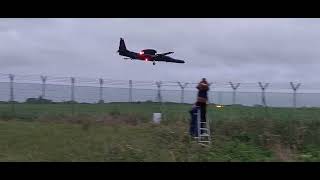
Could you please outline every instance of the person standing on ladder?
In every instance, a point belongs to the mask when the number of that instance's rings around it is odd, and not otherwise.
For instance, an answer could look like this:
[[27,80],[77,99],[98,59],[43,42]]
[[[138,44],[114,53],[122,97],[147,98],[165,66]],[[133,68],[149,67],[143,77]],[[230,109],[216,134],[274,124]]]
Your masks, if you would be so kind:
[[202,78],[201,82],[197,85],[198,92],[196,106],[198,106],[200,107],[201,117],[201,122],[206,122],[206,109],[208,98],[209,85],[207,81],[206,82],[206,78]]

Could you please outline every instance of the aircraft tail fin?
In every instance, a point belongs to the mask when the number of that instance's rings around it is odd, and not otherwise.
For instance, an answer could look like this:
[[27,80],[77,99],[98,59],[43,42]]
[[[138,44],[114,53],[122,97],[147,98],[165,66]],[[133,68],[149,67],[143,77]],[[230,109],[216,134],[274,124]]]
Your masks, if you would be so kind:
[[122,51],[123,50],[127,50],[124,39],[122,38],[120,38],[119,50]]

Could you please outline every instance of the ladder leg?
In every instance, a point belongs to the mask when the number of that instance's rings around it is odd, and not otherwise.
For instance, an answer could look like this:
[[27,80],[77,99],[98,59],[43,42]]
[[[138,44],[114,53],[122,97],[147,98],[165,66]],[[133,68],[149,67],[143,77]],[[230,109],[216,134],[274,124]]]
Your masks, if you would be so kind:
[[200,124],[201,120],[201,116],[200,112],[201,114],[199,107],[197,110],[197,131],[198,141],[199,141],[201,137],[201,132],[200,130],[201,126],[201,122]]
[[198,116],[197,121],[198,119],[198,126],[199,124],[198,128],[199,136],[198,142],[203,145],[204,145],[208,146],[207,145],[211,144],[210,126],[210,124],[207,117],[206,116],[205,121],[202,122],[201,120],[202,120],[201,112],[202,111],[198,110]]

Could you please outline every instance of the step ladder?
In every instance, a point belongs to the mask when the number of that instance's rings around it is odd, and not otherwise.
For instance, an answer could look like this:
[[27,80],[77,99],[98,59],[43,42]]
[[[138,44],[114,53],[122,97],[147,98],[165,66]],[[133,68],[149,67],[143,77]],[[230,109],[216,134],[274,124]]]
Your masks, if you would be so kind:
[[197,120],[198,126],[197,124],[198,132],[198,137],[197,139],[199,144],[203,145],[208,146],[211,144],[210,125],[207,117],[205,122],[201,122],[201,112],[199,108],[197,111]]

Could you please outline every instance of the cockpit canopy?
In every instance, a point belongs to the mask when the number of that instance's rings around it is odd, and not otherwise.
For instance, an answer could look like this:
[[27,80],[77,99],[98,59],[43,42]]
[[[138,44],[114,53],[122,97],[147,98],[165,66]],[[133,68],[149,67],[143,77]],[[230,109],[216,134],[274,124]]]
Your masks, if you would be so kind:
[[140,52],[143,52],[143,54],[154,55],[158,52],[157,51],[153,49],[145,49]]

